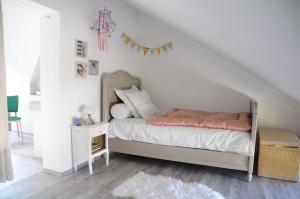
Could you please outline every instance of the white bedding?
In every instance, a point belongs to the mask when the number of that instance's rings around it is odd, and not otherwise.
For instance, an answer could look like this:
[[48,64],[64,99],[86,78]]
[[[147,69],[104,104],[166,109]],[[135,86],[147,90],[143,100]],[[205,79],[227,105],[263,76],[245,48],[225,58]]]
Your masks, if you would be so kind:
[[190,127],[168,126],[157,126],[146,124],[146,120],[141,119],[128,118],[130,119],[121,119],[123,120],[114,119],[110,122],[109,129],[109,137],[113,138],[117,138],[125,140],[130,140],[148,143],[172,146],[179,146],[184,147],[206,149],[210,150],[219,151],[233,152],[249,156],[253,156],[253,148],[250,133],[246,132],[233,131],[229,130],[218,129],[198,128]]

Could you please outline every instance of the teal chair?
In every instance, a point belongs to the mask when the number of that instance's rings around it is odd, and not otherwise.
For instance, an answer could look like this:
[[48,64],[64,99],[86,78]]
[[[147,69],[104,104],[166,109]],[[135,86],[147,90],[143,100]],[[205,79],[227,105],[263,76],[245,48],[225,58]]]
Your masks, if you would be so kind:
[[[10,123],[15,122],[17,126],[17,127],[18,134],[19,138],[21,133],[22,141],[23,143],[23,135],[21,123],[21,117],[19,117],[17,116],[19,103],[19,97],[17,96],[7,96],[7,107],[9,116],[8,117],[8,122]],[[11,116],[11,113],[14,113],[14,116]]]

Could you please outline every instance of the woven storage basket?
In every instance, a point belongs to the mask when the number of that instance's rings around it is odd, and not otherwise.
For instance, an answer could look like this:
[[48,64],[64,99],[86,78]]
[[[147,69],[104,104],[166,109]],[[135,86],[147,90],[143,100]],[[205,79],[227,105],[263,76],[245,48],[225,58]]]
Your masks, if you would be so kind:
[[274,178],[279,179],[294,181],[299,181],[299,157],[300,149],[298,148],[286,147],[282,147],[263,145],[264,144],[260,145],[259,164],[258,175],[261,176]]
[[[288,144],[287,138],[290,134],[286,132],[283,135],[286,137],[284,138],[286,143],[281,143],[275,139],[266,140],[271,137],[266,134],[263,135],[260,141],[259,152],[259,156],[258,175],[260,176],[273,178],[299,182],[300,156],[300,149],[296,144],[295,146],[295,141],[297,141],[297,137],[292,138],[293,143]],[[278,135],[278,139],[282,140]]]

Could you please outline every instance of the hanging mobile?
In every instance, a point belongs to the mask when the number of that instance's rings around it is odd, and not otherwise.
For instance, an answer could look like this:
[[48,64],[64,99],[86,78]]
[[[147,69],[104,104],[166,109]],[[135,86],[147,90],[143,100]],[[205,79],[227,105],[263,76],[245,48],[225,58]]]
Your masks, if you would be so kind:
[[111,15],[112,11],[107,9],[106,7],[103,9],[98,11],[98,15],[97,20],[91,28],[93,30],[96,32],[97,32],[98,40],[98,44],[100,52],[101,51],[107,50],[107,39],[111,37],[111,33],[116,31],[116,24],[112,19]]

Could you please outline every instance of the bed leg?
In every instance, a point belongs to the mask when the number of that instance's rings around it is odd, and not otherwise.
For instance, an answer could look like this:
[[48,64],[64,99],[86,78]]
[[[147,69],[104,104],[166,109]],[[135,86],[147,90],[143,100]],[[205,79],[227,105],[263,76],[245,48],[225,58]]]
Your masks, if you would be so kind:
[[249,172],[248,175],[248,182],[251,182],[252,180],[252,173]]

